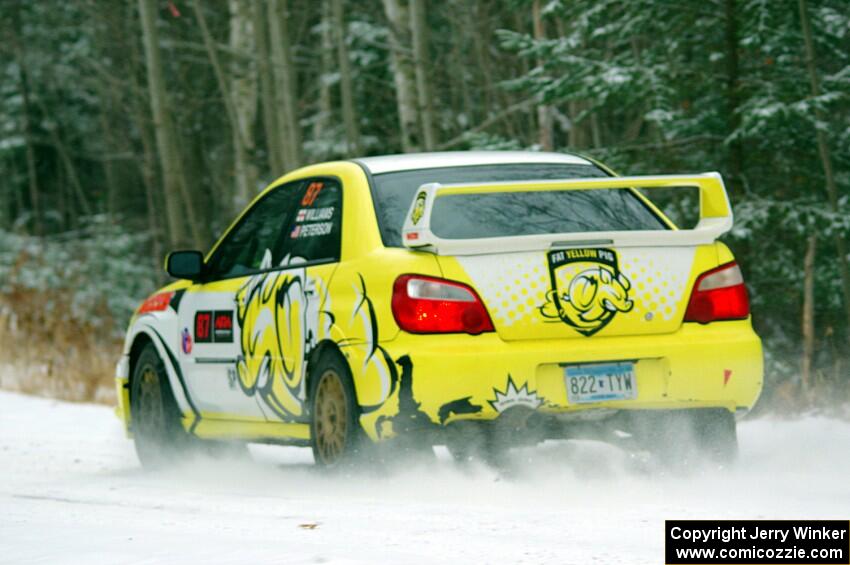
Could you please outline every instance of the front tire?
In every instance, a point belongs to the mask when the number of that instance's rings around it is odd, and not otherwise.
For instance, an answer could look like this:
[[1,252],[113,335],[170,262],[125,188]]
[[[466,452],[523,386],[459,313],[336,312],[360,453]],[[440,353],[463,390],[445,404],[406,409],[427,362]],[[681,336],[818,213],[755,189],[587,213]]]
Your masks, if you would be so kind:
[[135,450],[143,468],[160,468],[173,463],[179,458],[184,456],[192,438],[183,428],[180,413],[175,401],[164,365],[152,343],[148,343],[142,350],[135,364],[131,378],[130,401]]
[[325,467],[334,467],[346,462],[350,462],[358,452],[366,440],[359,424],[359,412],[349,371],[347,366],[340,356],[333,353],[324,353],[311,370],[310,404],[311,412],[311,446],[316,464]]

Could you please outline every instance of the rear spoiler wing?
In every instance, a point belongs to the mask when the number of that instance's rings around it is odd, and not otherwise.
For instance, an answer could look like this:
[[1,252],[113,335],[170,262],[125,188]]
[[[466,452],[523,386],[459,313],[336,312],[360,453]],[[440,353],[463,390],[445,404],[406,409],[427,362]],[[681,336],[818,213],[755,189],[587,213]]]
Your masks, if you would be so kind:
[[[626,247],[651,246],[694,246],[712,243],[733,227],[733,213],[720,173],[710,172],[696,175],[673,175],[617,177],[510,182],[456,184],[423,184],[417,191],[406,217],[402,232],[402,241],[406,248],[426,250],[441,255],[464,255],[542,250],[557,248],[607,246]],[[606,231],[465,239],[442,239],[431,231],[431,215],[437,198],[461,194],[480,194],[506,192],[521,192],[639,188],[648,189],[681,187],[698,188],[700,197],[700,220],[694,229],[681,230]]]

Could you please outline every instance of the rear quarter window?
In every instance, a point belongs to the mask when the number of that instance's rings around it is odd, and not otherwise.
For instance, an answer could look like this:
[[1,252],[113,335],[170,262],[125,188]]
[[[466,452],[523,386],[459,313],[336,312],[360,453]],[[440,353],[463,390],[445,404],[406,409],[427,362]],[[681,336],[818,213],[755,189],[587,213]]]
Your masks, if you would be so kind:
[[323,178],[308,181],[301,196],[287,235],[287,251],[294,258],[298,258],[310,262],[327,262],[339,260],[340,250],[342,208],[342,189],[338,180]]

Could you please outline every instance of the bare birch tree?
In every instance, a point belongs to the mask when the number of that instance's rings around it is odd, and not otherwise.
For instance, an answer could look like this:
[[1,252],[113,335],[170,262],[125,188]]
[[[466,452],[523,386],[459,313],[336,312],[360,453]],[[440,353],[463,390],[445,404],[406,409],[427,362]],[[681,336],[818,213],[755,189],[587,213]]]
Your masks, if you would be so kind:
[[254,57],[256,47],[251,0],[229,0],[230,18],[229,45],[232,56],[230,63],[230,94],[232,98],[236,122],[232,133],[234,149],[241,143],[242,151],[234,150],[234,171],[236,186],[233,202],[234,210],[238,211],[244,207],[256,192],[258,173],[254,157],[256,145],[254,129],[257,113],[258,75]]
[[[815,106],[816,136],[819,156],[821,160],[830,207],[833,212],[840,213],[838,190],[833,170],[831,152],[822,124],[828,123],[820,107]],[[815,63],[815,53],[806,0],[798,0],[801,25],[803,34],[806,58],[806,64],[810,82],[810,87],[812,98],[820,97],[820,88],[819,79]],[[843,299],[848,324],[850,328],[850,267],[848,263],[846,242],[840,234],[836,234],[835,241],[838,254],[838,262],[841,275]],[[850,331],[847,336],[850,343]]]
[[337,67],[335,54],[336,50],[335,38],[336,34],[335,21],[333,14],[334,8],[332,4],[333,0],[322,0],[321,9],[321,20],[319,32],[320,36],[320,68],[318,106],[313,122],[313,139],[322,140],[330,129],[333,112],[332,105],[331,78]]
[[[553,151],[553,124],[551,107],[541,102],[537,107],[538,131],[538,142],[542,150],[547,151]],[[533,0],[532,8],[533,22],[533,35],[536,40],[541,40],[545,39],[545,31],[540,2],[540,0]],[[543,61],[538,59],[537,63],[539,67],[543,67]]]
[[357,155],[361,153],[360,135],[354,108],[352,77],[349,55],[345,39],[345,23],[342,0],[333,0],[333,24],[337,54],[337,59],[340,75],[340,91],[348,152]]
[[246,8],[246,4],[237,0],[230,0],[230,38],[231,56],[236,54],[230,66],[229,79],[218,56],[215,43],[207,26],[200,0],[194,0],[193,5],[197,21],[201,30],[206,50],[215,74],[231,128],[234,153],[234,172],[235,190],[224,190],[223,198],[234,211],[240,210],[248,201],[255,188],[256,180],[256,169],[249,156],[254,145],[253,136],[253,123],[256,113],[256,75],[252,64],[237,55],[241,53],[246,54],[253,45],[251,29],[252,23]]
[[268,40],[267,10],[265,0],[254,0],[253,4],[254,32],[256,45],[261,102],[262,106],[263,124],[268,155],[269,165],[274,175],[282,173],[284,169],[281,133],[278,127],[278,119],[274,91],[274,77],[272,72]]
[[21,131],[23,135],[25,146],[26,164],[28,187],[33,219],[34,233],[42,236],[44,232],[40,199],[40,191],[36,166],[35,150],[32,137],[30,118],[31,104],[29,82],[20,45],[16,44],[15,48],[18,70],[19,85],[24,109],[21,113]]
[[437,143],[434,123],[432,90],[427,70],[429,62],[428,47],[428,41],[425,0],[410,0],[410,25],[412,40],[412,44],[418,99],[419,121],[422,133],[422,145],[425,150],[433,151]]
[[803,392],[806,397],[810,397],[812,382],[812,360],[814,349],[814,334],[815,330],[814,315],[814,286],[815,264],[817,237],[813,235],[808,238],[806,254],[804,260],[804,281],[802,322],[801,331],[803,339],[803,350],[801,362],[801,377]]
[[185,232],[180,207],[180,186],[179,171],[177,161],[179,157],[175,151],[176,145],[173,126],[169,113],[158,40],[156,2],[152,0],[139,0],[139,10],[142,29],[147,75],[149,100],[152,114],[157,148],[161,170],[168,229],[168,240],[173,248],[184,244]]
[[384,10],[389,23],[390,31],[391,64],[396,92],[396,98],[399,120],[402,151],[407,152],[418,151],[420,138],[419,134],[417,104],[416,85],[411,57],[408,8],[401,0],[383,0]]
[[296,109],[297,85],[292,54],[291,40],[288,27],[289,23],[288,0],[269,0],[268,5],[269,37],[272,69],[274,78],[274,91],[276,98],[278,129],[283,132],[282,147],[282,161],[284,169],[290,170],[299,166],[302,160],[301,133]]

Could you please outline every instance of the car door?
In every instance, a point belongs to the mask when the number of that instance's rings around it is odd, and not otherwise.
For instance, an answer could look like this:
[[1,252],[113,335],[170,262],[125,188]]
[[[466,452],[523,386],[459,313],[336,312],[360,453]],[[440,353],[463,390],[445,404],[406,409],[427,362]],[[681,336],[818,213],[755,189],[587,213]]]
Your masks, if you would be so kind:
[[266,419],[255,386],[240,374],[240,366],[244,365],[243,343],[236,299],[240,291],[255,283],[256,279],[274,271],[286,255],[288,228],[303,195],[304,181],[295,181],[272,189],[248,209],[215,247],[205,266],[204,281],[189,287],[181,300],[179,311],[181,338],[180,362],[191,395],[205,419]]
[[306,422],[306,384],[307,361],[312,350],[322,340],[328,338],[333,321],[327,289],[340,257],[342,207],[342,187],[339,179],[324,177],[307,179],[299,189],[297,206],[286,229],[279,254],[269,253],[264,261],[271,261],[271,266],[246,280],[237,293],[236,324],[240,330],[242,355],[238,368],[239,381],[254,391],[267,418],[272,421]]

